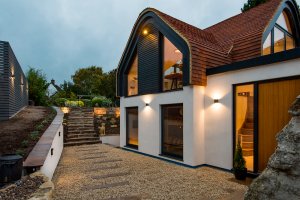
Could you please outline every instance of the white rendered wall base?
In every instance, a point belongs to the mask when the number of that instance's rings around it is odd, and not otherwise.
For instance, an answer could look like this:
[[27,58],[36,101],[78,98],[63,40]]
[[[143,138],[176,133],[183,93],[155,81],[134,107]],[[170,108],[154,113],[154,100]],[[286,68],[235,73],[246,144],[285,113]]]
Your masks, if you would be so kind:
[[100,136],[100,138],[103,144],[108,144],[119,147],[120,145],[120,135],[107,135],[103,136]]

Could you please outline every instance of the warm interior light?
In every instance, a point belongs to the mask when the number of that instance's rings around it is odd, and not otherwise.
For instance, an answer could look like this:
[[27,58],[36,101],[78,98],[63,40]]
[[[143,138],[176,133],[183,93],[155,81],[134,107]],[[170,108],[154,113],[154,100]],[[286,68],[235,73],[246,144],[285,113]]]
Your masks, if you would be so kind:
[[148,30],[146,29],[143,30],[143,35],[148,35]]
[[149,106],[149,103],[146,103],[146,106]]
[[181,53],[180,50],[176,49],[175,52],[176,53]]
[[219,99],[214,99],[214,103],[219,103]]

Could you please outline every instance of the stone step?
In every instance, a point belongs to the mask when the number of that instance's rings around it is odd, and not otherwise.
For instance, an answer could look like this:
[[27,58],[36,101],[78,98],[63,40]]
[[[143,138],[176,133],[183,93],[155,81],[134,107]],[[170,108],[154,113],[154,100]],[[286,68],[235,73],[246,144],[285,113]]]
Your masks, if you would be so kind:
[[87,121],[83,122],[78,121],[76,122],[67,122],[67,125],[72,126],[76,126],[89,125],[93,126],[94,125],[93,121],[91,122],[92,121],[88,122]]
[[87,133],[93,133],[96,131],[93,129],[89,129],[91,130],[85,129],[87,130],[68,130],[67,134],[68,132],[68,134],[72,134]]
[[71,142],[86,141],[99,141],[99,137],[94,137],[96,136],[92,137],[85,137],[71,138],[66,138],[66,142]]
[[96,144],[101,143],[101,141],[99,140],[95,141],[86,141],[72,142],[68,142],[64,143],[64,146],[77,146],[81,145]]
[[75,131],[86,131],[84,130],[88,131],[92,131],[95,130],[94,127],[95,126],[88,126],[90,127],[84,126],[86,127],[80,126],[69,126],[68,129],[68,131],[72,131],[70,132]]
[[68,128],[94,128],[94,124],[67,124]]
[[97,134],[93,133],[89,133],[85,134],[68,134],[67,137],[68,139],[71,138],[69,139],[74,138],[91,137],[97,137]]

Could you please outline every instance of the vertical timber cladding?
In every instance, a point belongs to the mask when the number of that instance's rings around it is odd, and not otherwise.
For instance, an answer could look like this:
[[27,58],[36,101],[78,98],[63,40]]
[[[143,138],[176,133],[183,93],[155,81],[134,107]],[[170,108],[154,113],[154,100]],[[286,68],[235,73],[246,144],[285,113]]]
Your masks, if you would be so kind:
[[263,83],[259,83],[258,93],[259,91],[258,100],[258,122],[259,126],[258,135],[258,170],[260,171],[264,170],[270,157],[274,152],[277,145],[276,136],[279,131],[288,123],[291,117],[288,113],[289,108],[296,98],[300,93],[300,79],[296,79],[292,80],[287,80],[271,82]]
[[8,52],[9,58],[9,65],[11,73],[14,76],[9,83],[9,90],[10,88],[9,97],[9,115],[10,117],[17,113],[22,108],[27,105],[28,100],[27,99],[27,81],[20,65],[18,62],[17,58],[15,56],[13,51],[9,45]]
[[144,27],[149,33],[145,35],[141,34],[138,43],[138,81],[138,94],[144,94],[155,93],[160,92],[161,88],[161,64],[160,60],[161,56],[160,43],[160,34],[157,28],[152,24],[149,19],[149,23]]
[[22,108],[28,104],[28,87],[26,78],[8,42],[0,41],[0,120],[7,120],[15,114]]
[[8,48],[9,44],[6,42],[0,41],[0,120],[5,120],[9,118],[9,80],[10,74],[9,67],[8,52]]

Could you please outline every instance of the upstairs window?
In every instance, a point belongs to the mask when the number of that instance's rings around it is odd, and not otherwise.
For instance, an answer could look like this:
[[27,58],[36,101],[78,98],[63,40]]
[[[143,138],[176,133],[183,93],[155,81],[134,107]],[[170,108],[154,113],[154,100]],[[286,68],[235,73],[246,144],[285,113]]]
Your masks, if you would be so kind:
[[130,96],[137,95],[138,93],[138,57],[139,56],[135,55],[133,62],[129,70],[127,78],[127,95]]
[[179,89],[183,87],[182,76],[183,78],[183,64],[182,60],[183,58],[183,54],[178,50],[176,46],[175,46],[165,37],[164,36],[163,43],[164,41],[163,62],[163,91],[174,90]]
[[263,50],[261,54],[266,55],[283,51],[295,48],[295,42],[290,22],[287,14],[286,11],[283,11],[278,18],[275,25],[264,42],[263,45]]

